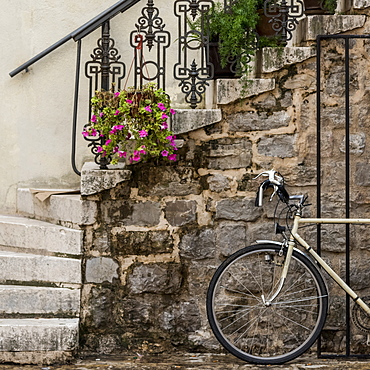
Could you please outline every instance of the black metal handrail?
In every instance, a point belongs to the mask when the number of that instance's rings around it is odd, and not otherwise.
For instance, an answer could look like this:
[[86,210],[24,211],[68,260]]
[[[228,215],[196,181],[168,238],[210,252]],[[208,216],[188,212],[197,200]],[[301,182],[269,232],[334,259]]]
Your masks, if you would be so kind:
[[98,28],[103,24],[118,14],[125,11],[142,0],[121,0],[115,4],[98,15],[74,31],[70,33],[60,40],[52,45],[29,60],[8,74],[13,77],[22,71],[27,70],[30,66],[50,53],[71,39],[77,42]]

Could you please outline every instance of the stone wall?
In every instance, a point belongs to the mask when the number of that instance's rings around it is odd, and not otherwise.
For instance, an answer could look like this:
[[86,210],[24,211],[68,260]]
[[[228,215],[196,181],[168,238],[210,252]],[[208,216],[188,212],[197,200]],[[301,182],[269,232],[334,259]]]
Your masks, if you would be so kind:
[[[205,295],[212,274],[225,257],[258,239],[280,239],[274,235],[273,213],[275,204],[266,201],[262,209],[254,206],[255,192],[259,183],[252,178],[262,170],[274,168],[284,174],[291,194],[309,194],[312,205],[305,213],[315,217],[316,167],[316,92],[315,57],[264,76],[275,79],[276,83],[270,91],[222,106],[222,119],[219,123],[181,135],[185,145],[179,150],[180,159],[176,164],[156,163],[142,163],[130,167],[131,175],[112,188],[84,197],[99,208],[99,222],[85,229],[84,274],[81,344],[82,350],[89,353],[160,352],[177,348],[188,350],[221,350],[208,325],[205,310]],[[324,48],[323,78],[323,136],[322,140],[323,176],[323,216],[344,216],[344,157],[343,148],[344,128],[343,49],[340,42],[330,42]],[[367,76],[369,69],[368,56],[369,44],[368,40],[358,40],[351,45],[351,194],[351,214],[361,217],[369,217],[369,124],[370,94]],[[354,287],[363,296],[369,295],[368,270],[370,259],[369,233],[363,225],[350,228],[353,242],[351,253],[352,263],[351,278]],[[342,351],[345,343],[344,335],[345,297],[332,282],[327,281],[331,292],[330,312],[323,336],[323,349],[332,352]],[[323,256],[344,277],[344,226],[325,226],[323,230]],[[366,336],[354,328],[352,337],[353,351],[367,353]],[[304,231],[308,239],[315,243],[315,228],[310,227]]]

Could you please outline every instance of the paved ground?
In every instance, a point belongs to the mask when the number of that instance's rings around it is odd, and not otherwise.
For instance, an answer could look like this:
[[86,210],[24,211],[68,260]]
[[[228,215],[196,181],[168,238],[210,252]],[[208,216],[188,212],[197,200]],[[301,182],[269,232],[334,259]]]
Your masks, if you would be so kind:
[[350,361],[346,360],[338,360],[318,359],[314,357],[302,357],[285,365],[273,366],[258,366],[245,363],[230,355],[190,354],[180,354],[182,355],[136,356],[120,358],[113,357],[99,358],[93,358],[78,360],[71,364],[65,365],[34,366],[24,365],[0,364],[0,370],[104,370],[191,370],[195,369],[200,370],[237,370],[252,369],[257,370],[261,369],[294,370],[324,369],[337,370],[351,369],[352,370],[370,370],[370,359],[362,361],[355,359]]

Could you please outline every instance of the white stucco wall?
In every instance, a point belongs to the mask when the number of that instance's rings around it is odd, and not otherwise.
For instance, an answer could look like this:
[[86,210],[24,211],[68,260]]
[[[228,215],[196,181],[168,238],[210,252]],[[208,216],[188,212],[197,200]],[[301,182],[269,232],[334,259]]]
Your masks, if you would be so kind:
[[[76,29],[95,16],[117,2],[117,0],[86,0],[82,1],[68,0],[24,0],[20,1],[0,0],[2,14],[0,48],[2,55],[0,60],[1,108],[0,122],[2,154],[0,184],[0,212],[14,212],[16,201],[16,189],[21,186],[38,187],[72,188],[78,186],[80,179],[73,171],[71,165],[71,148],[74,84],[76,57],[76,43],[71,40],[32,66],[28,72],[23,72],[12,78],[8,75],[11,71]],[[116,40],[124,61],[128,69],[133,55],[132,49],[122,50],[122,41],[118,42],[119,34],[124,35],[128,41],[127,26],[129,31],[133,30],[142,8],[148,1],[143,0],[125,14],[117,16],[112,22],[112,35]],[[79,134],[87,120],[87,82],[82,73],[82,82],[80,90],[78,138],[77,147],[77,166],[80,170],[84,161],[93,159],[87,144]],[[177,24],[173,14],[173,1],[157,0],[154,4],[160,8],[167,27],[175,28]],[[98,30],[83,41],[83,52],[82,63],[88,59],[102,31]],[[174,99],[179,104],[178,87],[169,88]],[[170,59],[176,57],[177,51],[171,51],[169,61],[171,72],[173,64]],[[177,36],[173,33],[171,44],[172,48]]]

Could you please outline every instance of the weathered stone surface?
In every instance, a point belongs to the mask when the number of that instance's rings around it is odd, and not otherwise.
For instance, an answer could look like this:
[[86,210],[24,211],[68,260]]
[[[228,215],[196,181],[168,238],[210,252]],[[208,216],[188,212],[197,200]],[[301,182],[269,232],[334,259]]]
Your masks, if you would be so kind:
[[198,305],[194,302],[185,301],[185,302],[178,303],[170,307],[163,312],[161,316],[161,326],[166,330],[177,333],[184,333],[189,331],[194,332],[199,329],[200,329],[201,325],[200,314]]
[[361,186],[370,186],[370,164],[366,162],[367,163],[357,163],[356,166],[356,170],[355,175],[356,183]]
[[[350,134],[349,139],[349,150],[351,154],[355,154],[359,155],[364,153],[366,142],[366,137],[365,133],[361,132],[360,133],[354,134]],[[342,153],[346,153],[346,139],[344,136],[343,139],[339,149]]]
[[197,204],[195,201],[179,200],[168,202],[167,201],[165,209],[165,216],[170,225],[175,226],[182,226],[186,224],[196,220],[196,214]]
[[303,29],[302,33],[305,41],[312,40],[316,40],[317,35],[325,35],[336,34],[344,32],[358,28],[363,26],[367,17],[363,15],[342,15],[337,14],[333,15],[316,15],[304,18]]
[[105,257],[98,257],[94,258],[86,260],[86,274],[85,278],[87,283],[102,283],[106,281],[108,282],[112,282],[114,278],[118,278],[118,274],[117,271],[119,267],[118,263],[111,258]]
[[194,169],[190,167],[180,166],[156,166],[142,168],[134,174],[140,196],[155,196],[161,198],[167,196],[184,196],[192,194],[201,194],[202,189]]
[[274,112],[273,114],[269,114],[266,112],[257,113],[259,112],[242,112],[229,116],[228,120],[230,127],[230,131],[237,131],[244,132],[260,130],[270,130],[276,128],[288,126],[291,120],[291,118],[286,111],[281,111],[279,112]]
[[150,226],[154,226],[158,224],[160,219],[161,211],[160,203],[148,201],[141,203],[133,203],[129,201],[119,201],[107,201],[101,204],[103,220],[110,223],[111,221],[120,222],[124,225]]
[[207,182],[210,190],[219,193],[223,191],[231,189],[230,188],[230,184],[229,179],[221,174],[217,173],[212,175],[207,178]]
[[30,314],[34,315],[53,314],[57,317],[63,317],[63,315],[74,316],[74,317],[78,316],[80,309],[80,293],[79,289],[72,289],[48,287],[20,286],[13,285],[2,285],[0,291],[0,314]]
[[214,140],[203,145],[204,158],[203,159],[203,166],[213,169],[228,169],[248,167],[251,163],[251,142],[246,139],[237,139],[227,138],[225,139]]
[[221,121],[222,117],[221,110],[219,109],[177,109],[176,112],[177,112],[173,117],[173,121],[171,127],[172,131],[176,134],[184,133],[192,131],[203,127],[208,126]]
[[316,88],[316,78],[317,77],[306,74],[299,74],[301,75],[296,75],[287,80],[284,84],[284,88],[289,89],[296,89],[301,88],[307,90],[312,90]]
[[90,195],[95,194],[114,187],[119,183],[124,181],[128,181],[131,177],[131,171],[126,169],[124,164],[120,164],[116,166],[111,166],[111,169],[105,170],[101,170],[97,164],[90,162],[84,164],[81,173],[81,195]]
[[354,10],[355,9],[364,9],[370,7],[370,1],[368,0],[354,0],[353,3]]
[[316,51],[315,48],[307,47],[285,47],[284,49],[280,48],[267,47],[262,49],[262,72],[265,73],[273,72],[282,69],[282,68],[292,64],[302,62],[316,55]]
[[225,199],[218,201],[216,207],[216,219],[224,219],[236,221],[254,221],[260,216],[262,212],[261,208],[255,207],[255,199],[247,198],[233,198]]
[[275,79],[249,79],[247,86],[244,91],[240,80],[234,79],[217,79],[217,104],[228,104],[240,99],[249,97],[261,94],[265,92],[270,91],[275,89]]
[[247,229],[245,224],[241,223],[227,222],[222,222],[216,230],[217,240],[217,248],[222,256],[227,257],[238,250],[246,246],[246,233]]
[[140,265],[134,268],[128,277],[128,286],[130,293],[135,294],[147,293],[166,294],[172,294],[177,292],[180,288],[182,280],[181,268],[178,264],[170,263],[165,264],[154,264]]
[[275,136],[262,138],[258,144],[258,151],[261,155],[273,157],[286,158],[290,158],[296,155],[295,145],[296,137],[295,135],[279,135]]
[[173,251],[174,243],[173,239],[168,231],[125,231],[120,228],[112,229],[112,242],[113,254],[125,256],[130,255],[147,255],[163,253],[170,253]]
[[200,229],[202,230],[197,230],[183,236],[179,245],[180,255],[181,256],[187,259],[194,260],[201,260],[207,258],[212,258],[215,252],[215,248],[216,236],[214,230],[210,229]]
[[78,333],[78,319],[24,319],[20,320],[16,319],[1,319],[0,324],[0,351],[26,352],[39,351],[71,351],[76,349]]

